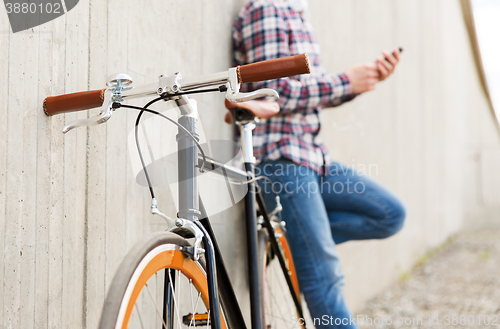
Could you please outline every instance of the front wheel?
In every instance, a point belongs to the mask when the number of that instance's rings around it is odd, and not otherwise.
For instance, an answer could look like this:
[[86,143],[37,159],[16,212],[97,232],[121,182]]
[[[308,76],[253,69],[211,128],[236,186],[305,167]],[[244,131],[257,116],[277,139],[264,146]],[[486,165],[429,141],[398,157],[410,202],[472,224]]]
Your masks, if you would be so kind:
[[[99,329],[146,328],[206,328],[210,321],[209,312],[208,288],[204,262],[193,260],[184,253],[184,248],[192,246],[187,240],[173,233],[165,232],[159,232],[149,235],[147,239],[134,247],[128,254],[120,266],[111,284],[103,309]],[[222,317],[222,328],[227,328]]]

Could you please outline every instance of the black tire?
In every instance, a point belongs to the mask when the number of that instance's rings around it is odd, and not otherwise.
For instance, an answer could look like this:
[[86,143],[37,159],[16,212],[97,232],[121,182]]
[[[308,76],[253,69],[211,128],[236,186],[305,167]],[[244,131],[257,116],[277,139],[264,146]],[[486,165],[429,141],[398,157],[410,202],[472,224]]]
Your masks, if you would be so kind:
[[[282,269],[269,241],[269,235],[267,230],[264,228],[258,232],[259,254],[259,274],[261,282],[261,288],[260,292],[261,298],[261,305],[262,321],[265,325],[264,328],[269,329],[288,329],[296,326],[298,318],[298,313],[293,298]],[[285,262],[293,283],[295,291],[300,301],[300,291],[291,253],[284,229],[277,225],[275,228],[275,233],[278,244],[285,259]]]
[[[206,327],[208,304],[207,284],[205,270],[205,265],[203,261],[194,261],[183,253],[183,248],[191,246],[190,242],[177,234],[166,232],[158,232],[152,234],[132,248],[121,264],[111,284],[102,312],[99,329],[130,328],[160,328],[164,325],[175,324],[175,328],[179,327],[178,322],[191,323],[191,328]],[[167,309],[167,322],[163,318],[163,301],[166,295],[170,297]],[[191,314],[198,314],[195,321]],[[224,322],[221,327],[226,328]]]

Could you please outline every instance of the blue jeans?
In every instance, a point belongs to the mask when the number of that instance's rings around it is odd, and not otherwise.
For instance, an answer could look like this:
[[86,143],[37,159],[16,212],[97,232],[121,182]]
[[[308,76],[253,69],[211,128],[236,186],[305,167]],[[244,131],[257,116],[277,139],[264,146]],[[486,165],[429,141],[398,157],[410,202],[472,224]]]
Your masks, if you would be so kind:
[[[400,201],[386,189],[369,178],[339,163],[332,163],[322,175],[304,166],[300,166],[286,159],[274,161],[265,161],[256,167],[256,175],[262,175],[270,178],[280,197],[283,208],[281,216],[286,223],[287,233],[292,251],[300,286],[316,328],[357,328],[343,296],[344,280],[336,245],[350,240],[379,239],[388,237],[399,231],[403,226],[405,211]],[[259,187],[263,193],[266,204],[269,211],[275,208],[275,200],[269,182],[260,179]]]

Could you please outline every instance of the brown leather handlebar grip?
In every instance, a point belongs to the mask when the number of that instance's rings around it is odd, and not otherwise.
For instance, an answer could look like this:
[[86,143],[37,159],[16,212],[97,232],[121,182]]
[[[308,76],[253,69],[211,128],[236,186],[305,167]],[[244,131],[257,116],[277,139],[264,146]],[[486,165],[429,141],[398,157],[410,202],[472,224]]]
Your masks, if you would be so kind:
[[73,93],[57,96],[52,96],[48,97],[44,100],[43,107],[45,114],[49,116],[65,113],[86,110],[102,106],[104,99],[104,92],[106,89],[97,90]]
[[275,59],[239,66],[237,67],[238,79],[240,83],[246,83],[262,81],[275,79],[297,75],[310,73],[310,65],[308,55],[306,53],[298,55]]

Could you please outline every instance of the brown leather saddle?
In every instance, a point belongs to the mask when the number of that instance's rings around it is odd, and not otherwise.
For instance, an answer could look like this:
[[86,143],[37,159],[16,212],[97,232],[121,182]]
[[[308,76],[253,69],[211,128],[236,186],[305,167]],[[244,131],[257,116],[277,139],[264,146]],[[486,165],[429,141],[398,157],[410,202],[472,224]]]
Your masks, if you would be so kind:
[[[277,102],[265,100],[255,100],[244,102],[239,103],[235,103],[229,102],[226,98],[225,103],[226,108],[231,111],[227,111],[224,119],[226,123],[230,124],[234,123],[235,119],[234,116],[249,115],[264,119],[269,118],[275,115],[279,112],[279,106]],[[243,112],[239,111],[239,112],[235,114],[235,110],[246,110]]]

